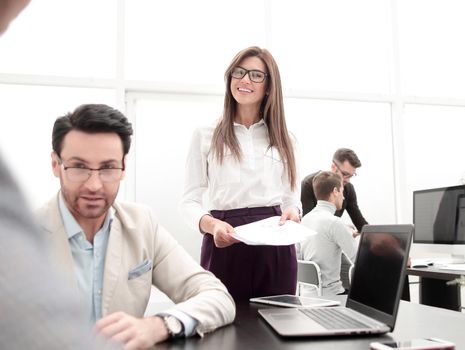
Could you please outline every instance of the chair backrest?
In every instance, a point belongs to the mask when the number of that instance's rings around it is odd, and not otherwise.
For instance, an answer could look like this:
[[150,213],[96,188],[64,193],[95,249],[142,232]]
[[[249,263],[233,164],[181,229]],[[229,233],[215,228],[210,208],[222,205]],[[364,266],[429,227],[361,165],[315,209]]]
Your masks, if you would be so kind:
[[350,286],[352,279],[354,271],[354,267],[356,266],[352,264],[349,269],[348,277],[349,279],[349,288]]
[[344,253],[342,253],[341,258],[341,264],[340,277],[342,284],[343,287],[347,290],[351,289],[350,288],[351,279],[353,271],[354,264],[347,257]]
[[312,261],[302,260],[297,260],[298,264],[297,283],[297,294],[302,296],[304,290],[312,289],[315,290],[318,296],[321,296],[322,292],[321,272],[318,264]]

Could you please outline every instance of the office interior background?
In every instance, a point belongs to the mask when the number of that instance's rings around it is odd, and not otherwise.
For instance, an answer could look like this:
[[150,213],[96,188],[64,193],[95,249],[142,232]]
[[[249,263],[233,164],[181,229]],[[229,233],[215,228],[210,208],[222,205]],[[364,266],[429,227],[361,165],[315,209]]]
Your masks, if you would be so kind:
[[[223,110],[224,72],[234,55],[243,48],[253,45],[268,48],[277,61],[282,78],[288,127],[299,140],[300,178],[317,170],[329,169],[334,151],[340,147],[353,148],[363,163],[353,180],[362,212],[370,224],[412,223],[412,194],[414,190],[456,185],[465,182],[465,163],[463,153],[465,122],[465,49],[463,43],[465,4],[460,0],[285,0],[236,1],[200,0],[129,0],[44,0],[32,2],[0,42],[1,150],[34,209],[57,192],[60,183],[51,172],[51,131],[54,120],[83,103],[106,103],[123,111],[132,122],[135,130],[126,176],[118,199],[135,201],[149,205],[161,222],[195,259],[199,260],[201,235],[189,229],[178,213],[178,204],[183,191],[185,159],[193,129],[215,122]],[[451,247],[415,246],[412,254],[448,253]],[[465,246],[454,247],[465,253]]]

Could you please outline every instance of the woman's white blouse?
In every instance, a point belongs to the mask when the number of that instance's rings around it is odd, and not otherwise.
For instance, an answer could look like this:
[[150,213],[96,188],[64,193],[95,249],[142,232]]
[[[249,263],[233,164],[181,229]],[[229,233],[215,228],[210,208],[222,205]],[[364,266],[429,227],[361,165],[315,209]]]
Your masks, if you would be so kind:
[[[262,118],[258,123],[254,124],[248,129],[243,125],[235,123],[234,128],[242,153],[242,158],[241,162],[236,161],[230,151],[226,150],[223,163],[219,164],[210,150],[214,127],[200,128],[194,131],[186,163],[184,194],[180,206],[181,212],[187,219],[191,227],[198,231],[200,218],[211,210],[225,210],[249,207],[255,207],[281,205],[282,210],[294,205],[301,213],[300,190],[300,181],[297,175],[297,186],[292,192],[284,164],[276,148],[269,148],[268,129]],[[297,158],[296,146],[294,141],[294,152]]]

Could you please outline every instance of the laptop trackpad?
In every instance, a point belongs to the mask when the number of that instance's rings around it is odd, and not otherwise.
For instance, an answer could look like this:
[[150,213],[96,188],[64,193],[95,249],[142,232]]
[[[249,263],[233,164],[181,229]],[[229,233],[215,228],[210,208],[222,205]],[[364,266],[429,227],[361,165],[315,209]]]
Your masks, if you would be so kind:
[[303,314],[297,309],[286,308],[288,309],[263,309],[259,310],[259,314],[281,335],[297,335],[326,333],[326,329],[319,324]]

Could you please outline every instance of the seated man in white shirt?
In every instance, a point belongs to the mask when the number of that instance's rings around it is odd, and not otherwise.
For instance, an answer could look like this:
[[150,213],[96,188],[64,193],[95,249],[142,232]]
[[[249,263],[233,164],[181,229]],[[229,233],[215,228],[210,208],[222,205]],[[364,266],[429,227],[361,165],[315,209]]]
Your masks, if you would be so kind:
[[[196,263],[188,254],[154,218],[149,209],[139,204],[115,201],[121,181],[124,177],[133,130],[131,124],[122,113],[106,105],[82,105],[73,112],[57,119],[53,127],[51,163],[55,177],[60,178],[61,190],[39,210],[38,217],[42,228],[51,242],[52,252],[68,272],[69,282],[82,304],[90,324],[96,323],[97,332],[123,344],[125,349],[147,348],[170,337],[181,337],[206,333],[233,321],[235,314],[233,299],[219,280]],[[177,304],[173,308],[153,317],[143,317],[150,295],[152,285],[156,286]]]
[[[322,276],[322,294],[343,294],[346,292],[340,279],[341,259],[342,252],[353,262],[355,258],[357,247],[356,241],[352,236],[351,231],[341,218],[334,215],[335,211],[340,209],[344,200],[343,191],[343,183],[340,175],[329,171],[322,171],[315,176],[313,182],[313,187],[317,200],[317,204],[315,208],[305,215],[302,219],[302,224],[316,231],[316,235],[311,237],[300,245],[299,259],[315,261],[319,266]],[[305,295],[305,287],[303,290],[303,295]]]

